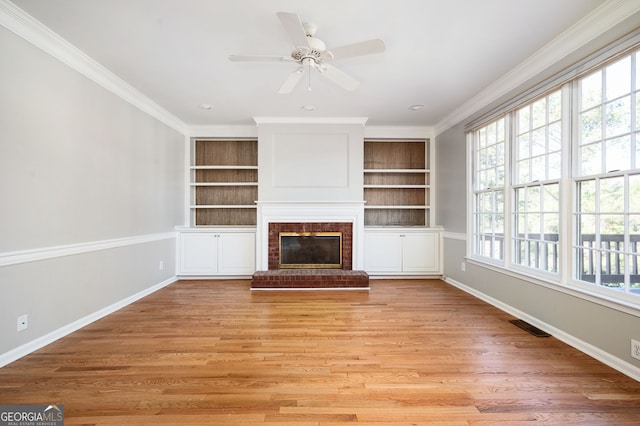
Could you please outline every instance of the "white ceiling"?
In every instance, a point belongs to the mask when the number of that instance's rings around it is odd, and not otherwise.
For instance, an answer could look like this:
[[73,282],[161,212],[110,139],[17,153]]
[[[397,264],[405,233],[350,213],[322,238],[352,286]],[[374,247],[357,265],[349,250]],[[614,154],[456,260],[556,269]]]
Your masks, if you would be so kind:
[[[534,53],[605,1],[603,0],[15,0],[15,4],[188,125],[251,125],[255,116],[368,117],[367,125],[384,126],[435,126],[449,114]],[[316,74],[312,74],[312,91],[302,83],[289,95],[279,95],[278,90],[296,63],[241,63],[228,61],[229,54],[288,55],[291,50],[290,42],[276,15],[278,11],[296,12],[302,19],[317,24],[316,37],[322,39],[329,49],[373,38],[382,38],[386,45],[385,53],[336,61],[331,63],[362,82],[357,92],[346,92]],[[424,110],[413,112],[407,108],[414,104],[425,104]],[[316,106],[313,112],[301,111],[303,104]],[[211,111],[200,108],[202,103],[212,104]]]

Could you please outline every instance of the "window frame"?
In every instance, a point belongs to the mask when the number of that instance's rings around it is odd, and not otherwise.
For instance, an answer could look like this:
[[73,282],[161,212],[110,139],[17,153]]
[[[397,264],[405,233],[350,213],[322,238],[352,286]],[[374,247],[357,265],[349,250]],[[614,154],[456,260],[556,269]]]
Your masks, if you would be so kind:
[[[558,280],[563,270],[564,248],[566,239],[563,234],[565,228],[563,219],[562,201],[565,197],[563,181],[566,177],[566,142],[570,128],[564,124],[569,116],[568,89],[563,85],[525,103],[512,111],[513,123],[510,142],[513,146],[512,150],[511,165],[513,171],[510,189],[512,200],[512,210],[508,213],[512,216],[513,224],[510,237],[513,248],[510,259],[511,266],[524,272],[554,280]],[[545,215],[555,214],[557,218],[557,230],[555,243],[544,238],[544,226],[542,221],[539,227],[539,238],[521,238],[519,232],[519,215],[529,216],[539,214],[543,221]],[[544,253],[550,247],[555,247],[556,258],[551,262],[557,265],[555,271],[523,264],[519,259],[519,245],[528,241],[525,251],[528,257],[532,256],[530,248],[533,242]],[[545,159],[545,173],[542,179],[530,179],[526,181],[520,181],[521,174],[518,166],[525,158],[530,160],[537,157]],[[520,146],[520,137],[524,134],[544,130],[545,136],[545,145],[543,153],[533,154],[531,145],[529,147],[529,155],[523,157],[519,150]],[[545,118],[543,124],[535,126],[533,117],[529,117],[530,126],[527,132],[520,131],[520,121],[519,113],[525,108],[532,108],[545,99]],[[526,194],[535,188],[540,190],[539,200],[541,207],[537,210],[520,210],[518,192],[524,189]],[[554,184],[557,188],[557,211],[552,212],[544,208],[544,188]],[[548,101],[551,95],[559,95],[559,117],[550,123]],[[550,124],[558,124],[560,132],[559,150],[550,150]],[[549,162],[550,154],[558,153],[560,158],[558,175],[549,177]],[[541,258],[539,250],[534,253],[536,259]]]
[[[617,305],[630,307],[636,310],[640,308],[640,294],[606,288],[578,279],[579,264],[576,249],[579,236],[577,225],[577,203],[580,182],[588,180],[585,176],[577,176],[578,165],[579,127],[578,83],[583,79],[630,55],[634,67],[631,72],[632,85],[630,91],[630,137],[635,138],[637,163],[640,163],[640,86],[640,70],[640,34],[636,34],[632,45],[627,44],[625,49],[600,61],[588,70],[577,73],[571,78],[549,87],[545,91],[510,106],[501,114],[491,113],[485,121],[476,120],[474,127],[466,129],[468,169],[470,173],[467,181],[469,206],[467,220],[469,237],[467,241],[467,259],[533,281],[550,287],[588,296],[595,296],[596,300],[607,300]],[[478,191],[476,184],[477,165],[476,140],[477,131],[503,117],[508,124],[505,148],[504,222],[504,254],[502,260],[479,255],[476,250],[477,230],[476,217],[478,213],[476,202]],[[559,179],[546,179],[538,182],[518,183],[517,166],[517,140],[517,111],[558,90],[562,93],[562,110],[561,175]],[[516,255],[517,219],[516,190],[544,185],[552,182],[558,185],[559,198],[558,271],[551,272],[518,263]],[[625,225],[624,265],[628,265],[629,245],[629,227]],[[640,164],[636,164],[634,169],[616,172],[623,175],[626,183],[629,175],[640,175]],[[629,224],[629,196],[625,189],[624,223]],[[588,179],[609,177],[605,175],[591,175]],[[640,264],[640,248],[634,254]],[[603,122],[603,139],[606,126]],[[633,283],[627,283],[626,289]]]
[[[509,225],[507,210],[507,195],[506,190],[510,172],[508,165],[509,151],[508,145],[509,121],[508,116],[503,116],[495,119],[473,132],[472,140],[474,144],[472,148],[473,155],[472,160],[473,167],[472,168],[471,184],[472,192],[470,205],[474,206],[471,221],[472,239],[475,253],[477,248],[481,245],[481,241],[491,240],[490,251],[492,253],[495,242],[499,233],[496,234],[494,225],[497,220],[496,216],[502,216],[502,252],[501,257],[489,256],[481,256],[485,261],[496,264],[502,264],[508,256],[509,251],[505,245],[505,235]],[[503,144],[502,161],[503,176],[501,185],[497,185],[491,186],[478,182],[478,173],[476,173],[479,160],[475,142],[478,134],[484,130],[486,132],[487,127],[494,125],[499,127],[497,123],[503,121],[502,125],[503,139],[495,141]],[[496,204],[496,197],[501,193],[502,197],[502,212],[495,212],[487,213],[483,210],[478,213],[478,199],[481,197],[490,197],[493,204]],[[485,232],[479,229],[480,216],[486,216],[487,214],[491,215],[491,232]],[[501,164],[496,164],[491,168],[496,169]],[[480,169],[486,172],[489,168]],[[486,145],[484,149],[489,148]]]
[[[572,212],[573,221],[572,256],[572,271],[569,281],[571,285],[589,291],[640,305],[640,292],[632,295],[632,288],[630,265],[634,255],[637,271],[637,264],[640,260],[640,253],[631,251],[631,236],[636,234],[631,234],[629,220],[631,215],[640,216],[640,211],[631,211],[630,180],[634,177],[640,180],[640,45],[630,51],[607,61],[572,82],[573,100],[576,110],[574,118],[575,135],[573,147],[572,182],[574,205]],[[607,124],[606,107],[615,101],[627,97],[627,92],[607,100],[607,70],[620,63],[628,57],[630,62],[629,111],[629,156],[635,151],[635,159],[632,156],[627,168],[608,170],[607,159],[608,142],[621,138],[621,133],[611,135],[607,134]],[[602,182],[619,179],[622,181],[622,211],[603,211],[600,202],[605,193],[601,188]],[[601,109],[600,137],[594,141],[582,142],[581,137],[580,118],[583,113],[597,108]],[[605,217],[621,216],[623,231],[619,234],[622,238],[622,248],[616,244],[614,250],[601,237],[606,234],[600,231]],[[600,73],[601,100],[596,104],[582,109],[581,82]],[[584,174],[581,165],[584,161],[580,155],[580,149],[587,145],[600,145],[599,171]],[[622,275],[624,280],[621,287],[607,286],[610,282],[602,283],[602,276],[612,276],[609,264],[603,268],[602,263],[610,263],[611,257],[622,258]],[[581,187],[589,182],[594,182],[594,203],[592,212],[580,210]],[[592,247],[585,246],[582,236],[586,234],[582,231],[580,219],[585,216],[593,216],[594,237]],[[594,283],[579,278],[584,270],[584,257],[580,254],[582,250],[591,250],[595,255],[588,258],[594,260],[593,271]],[[608,245],[603,248],[603,243]]]

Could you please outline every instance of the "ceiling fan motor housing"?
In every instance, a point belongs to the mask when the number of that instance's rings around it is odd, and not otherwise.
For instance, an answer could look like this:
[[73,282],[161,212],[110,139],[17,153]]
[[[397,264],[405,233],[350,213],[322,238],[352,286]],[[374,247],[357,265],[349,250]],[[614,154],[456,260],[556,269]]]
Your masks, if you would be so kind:
[[312,58],[316,63],[320,63],[327,57],[326,46],[324,42],[314,36],[317,28],[313,23],[302,23],[306,34],[307,46],[298,46],[292,51],[291,56],[295,61],[301,62],[307,58]]
[[[292,51],[291,56],[294,60],[301,63],[304,59],[309,58],[313,60],[317,63],[321,63],[323,60],[327,59],[329,52],[327,52],[323,49],[319,49],[315,47],[309,47],[303,46],[301,47],[297,47]],[[324,46],[324,44],[321,45]]]

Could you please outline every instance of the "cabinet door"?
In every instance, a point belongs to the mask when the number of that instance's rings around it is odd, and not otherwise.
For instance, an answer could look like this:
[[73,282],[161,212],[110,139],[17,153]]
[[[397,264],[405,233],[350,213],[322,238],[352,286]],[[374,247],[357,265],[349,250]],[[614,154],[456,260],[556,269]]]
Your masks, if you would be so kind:
[[365,270],[368,272],[399,272],[402,268],[402,241],[398,234],[394,233],[365,233]]
[[220,251],[219,258],[219,274],[253,274],[255,271],[255,233],[221,233],[219,236],[219,247]]
[[185,275],[212,274],[217,272],[217,266],[218,248],[216,235],[212,233],[186,233],[180,235],[179,239],[180,261],[180,273]]
[[403,272],[437,272],[439,268],[438,243],[438,233],[405,233],[403,239]]
[[429,272],[441,273],[440,244],[440,232],[434,232],[432,233],[428,233],[425,235],[426,245],[426,258],[425,256],[427,262],[426,266],[426,270]]

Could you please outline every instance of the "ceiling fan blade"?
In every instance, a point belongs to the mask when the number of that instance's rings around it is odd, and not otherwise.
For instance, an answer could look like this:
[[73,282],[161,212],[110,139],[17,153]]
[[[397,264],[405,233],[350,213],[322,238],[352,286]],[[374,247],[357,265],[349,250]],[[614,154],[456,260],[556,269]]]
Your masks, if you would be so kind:
[[331,49],[329,55],[329,59],[339,59],[381,53],[385,51],[385,43],[380,39],[374,39],[352,44]]
[[310,46],[306,35],[306,32],[299,17],[296,13],[282,12],[278,12],[277,15],[286,31],[294,47],[305,46]]
[[303,76],[305,71],[305,67],[299,67],[291,73],[287,79],[281,87],[278,93],[283,94],[287,94],[292,92]]
[[317,68],[321,75],[348,91],[355,91],[359,87],[360,83],[352,77],[340,70],[328,64],[322,64],[322,65],[317,67]]
[[289,62],[294,60],[290,57],[276,56],[250,55],[249,55],[229,55],[229,60],[236,62]]

